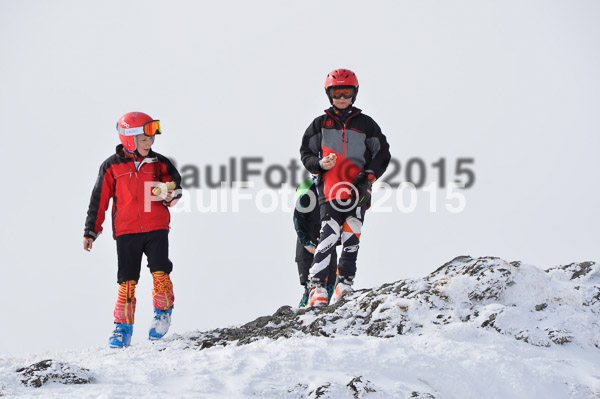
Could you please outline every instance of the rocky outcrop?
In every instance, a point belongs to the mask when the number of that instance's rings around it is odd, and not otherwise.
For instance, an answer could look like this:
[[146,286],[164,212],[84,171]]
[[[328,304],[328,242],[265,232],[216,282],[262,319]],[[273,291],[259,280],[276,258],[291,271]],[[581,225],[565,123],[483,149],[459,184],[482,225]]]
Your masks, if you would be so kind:
[[329,337],[341,335],[365,335],[386,338],[418,333],[425,329],[442,329],[446,326],[460,324],[496,332],[536,346],[562,345],[572,342],[585,346],[590,345],[600,348],[598,316],[600,312],[600,267],[594,262],[573,263],[544,270],[517,262],[509,262],[493,257],[473,258],[462,255],[443,265],[424,278],[402,280],[375,288],[356,291],[337,304],[321,309],[281,307],[273,315],[261,317],[243,326],[191,333],[171,339],[186,340],[191,348],[204,349],[215,345],[246,344],[266,337],[271,339],[288,338],[304,334]]
[[38,388],[48,382],[55,382],[65,384],[87,384],[93,382],[93,378],[89,370],[79,367],[75,365],[71,365],[47,359],[16,370],[17,373],[21,374],[21,382],[26,386]]

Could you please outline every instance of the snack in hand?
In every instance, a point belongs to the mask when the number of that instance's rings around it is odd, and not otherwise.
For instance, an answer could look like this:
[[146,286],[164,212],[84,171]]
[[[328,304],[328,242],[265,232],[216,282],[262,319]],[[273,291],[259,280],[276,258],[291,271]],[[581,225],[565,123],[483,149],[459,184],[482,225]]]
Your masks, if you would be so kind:
[[157,196],[161,196],[162,193],[166,197],[167,194],[169,190],[173,190],[177,187],[176,186],[175,182],[171,181],[170,181],[166,183],[159,183],[152,191],[153,194]]

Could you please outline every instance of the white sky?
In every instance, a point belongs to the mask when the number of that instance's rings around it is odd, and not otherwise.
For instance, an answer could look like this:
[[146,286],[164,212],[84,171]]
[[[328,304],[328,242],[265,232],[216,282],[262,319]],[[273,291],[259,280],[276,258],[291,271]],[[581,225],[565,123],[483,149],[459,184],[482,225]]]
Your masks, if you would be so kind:
[[[460,215],[444,211],[446,190],[438,190],[438,213],[429,213],[429,194],[419,190],[417,211],[409,214],[399,212],[390,198],[391,213],[367,213],[359,257],[356,287],[369,287],[404,278],[423,276],[455,256],[466,254],[520,260],[543,267],[598,258],[600,110],[600,3],[593,1],[466,1],[290,2],[26,1],[0,1],[0,114],[6,190],[2,200],[3,287],[0,296],[5,312],[0,330],[0,354],[104,345],[112,328],[112,311],[116,295],[116,253],[109,220],[91,255],[81,250],[81,238],[89,197],[99,166],[119,142],[114,126],[120,114],[137,109],[162,121],[163,131],[153,149],[184,164],[216,167],[227,164],[230,157],[263,156],[261,169],[297,158],[301,136],[311,120],[329,105],[322,89],[326,73],[337,67],[350,68],[357,73],[361,88],[356,105],[378,122],[390,141],[392,155],[404,165],[410,158],[421,158],[427,163],[427,182],[435,181],[434,161],[446,158],[448,180],[453,180],[457,157],[475,158],[476,185],[463,192],[468,204]],[[294,234],[290,212],[263,214],[248,202],[239,213],[179,212],[172,216],[171,250],[176,299],[172,331],[180,332],[242,323],[285,304],[296,305],[301,295],[294,260]],[[151,315],[150,276],[144,269],[139,287],[135,340],[144,339]]]

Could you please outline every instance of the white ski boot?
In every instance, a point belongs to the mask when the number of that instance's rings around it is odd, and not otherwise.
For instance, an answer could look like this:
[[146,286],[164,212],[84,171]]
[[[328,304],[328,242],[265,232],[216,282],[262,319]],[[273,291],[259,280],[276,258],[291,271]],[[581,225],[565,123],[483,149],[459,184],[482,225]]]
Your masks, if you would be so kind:
[[308,302],[308,307],[320,307],[328,305],[328,296],[327,289],[323,287],[321,283],[311,283],[311,287]]
[[332,296],[330,301],[330,305],[337,303],[342,297],[348,293],[353,291],[352,284],[352,280],[342,279],[338,279],[338,280],[335,286],[334,292]]
[[154,308],[155,317],[151,323],[149,333],[149,340],[159,340],[167,333],[171,323],[172,306],[171,308],[165,310],[161,310]]

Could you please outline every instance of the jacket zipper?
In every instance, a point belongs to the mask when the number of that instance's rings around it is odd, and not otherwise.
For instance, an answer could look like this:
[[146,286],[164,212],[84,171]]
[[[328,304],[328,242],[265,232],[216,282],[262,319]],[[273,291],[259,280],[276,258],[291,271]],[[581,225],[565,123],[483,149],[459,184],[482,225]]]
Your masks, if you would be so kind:
[[[147,157],[142,160],[137,168],[135,166],[135,162],[134,165],[136,181],[136,202],[138,206],[137,208],[138,210],[138,214],[140,227],[142,232],[144,232],[144,228],[142,222],[142,216],[140,210],[140,205],[138,201],[138,186],[139,182],[138,175],[138,171],[140,171],[142,167],[145,163],[151,163],[145,161],[148,159]],[[144,198],[141,199],[144,201]]]
[[342,125],[342,143],[343,144],[342,153],[343,158],[347,157],[346,156],[346,142],[347,144],[346,135],[346,130],[349,120],[360,113],[360,111],[357,112],[349,116],[343,124],[341,124],[340,120],[336,115],[332,114],[327,110],[325,110],[325,113]]
[[[351,118],[352,118],[360,113],[360,111],[356,112],[348,117],[345,122],[342,126],[342,135],[343,151],[342,156],[345,157],[346,153],[346,130],[347,124]],[[340,120],[336,115],[332,114],[327,110],[325,110],[325,113],[332,117],[333,119],[338,121],[341,124]]]
[[141,214],[140,210],[140,206],[138,198],[138,186],[139,182],[138,177],[137,171],[138,172],[137,168],[135,168],[135,163],[134,165],[134,169],[136,169],[135,173],[135,179],[136,179],[135,183],[136,201],[138,213],[138,217],[140,228],[142,232],[144,231],[143,227]]
[[347,141],[346,136],[346,128],[348,123],[351,118],[358,114],[359,113],[354,113],[356,114],[353,114],[348,117],[343,125],[342,130],[343,151],[343,156],[345,159],[346,155],[346,145]]

